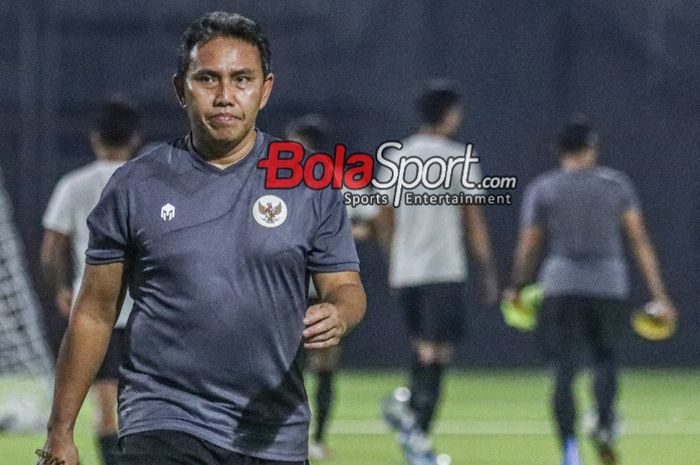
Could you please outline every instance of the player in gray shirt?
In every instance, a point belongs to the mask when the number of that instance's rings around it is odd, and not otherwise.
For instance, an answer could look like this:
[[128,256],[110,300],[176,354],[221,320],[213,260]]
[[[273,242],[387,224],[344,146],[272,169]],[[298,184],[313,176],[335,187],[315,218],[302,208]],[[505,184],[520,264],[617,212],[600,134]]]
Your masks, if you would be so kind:
[[[302,376],[303,349],[321,349],[337,345],[341,337],[362,318],[366,303],[349,222],[339,190],[314,190],[302,184],[288,189],[270,190],[265,187],[265,171],[258,166],[273,139],[254,128],[257,115],[267,102],[273,85],[268,44],[256,23],[239,15],[215,11],[195,21],[184,34],[174,88],[190,122],[191,133],[125,164],[115,172],[88,220],[90,235],[84,276],[58,359],[54,401],[41,465],[65,460],[65,465],[76,465],[79,456],[72,437],[75,419],[105,351],[127,285],[135,304],[127,325],[127,360],[120,369],[119,420],[123,464],[236,465],[299,465],[306,464],[309,414]],[[318,291],[320,303],[306,308],[310,277]]]
[[572,387],[576,372],[577,340],[582,338],[590,345],[594,366],[594,390],[598,412],[598,422],[593,438],[602,462],[606,465],[616,464],[613,428],[615,414],[614,405],[617,389],[617,370],[615,360],[615,346],[622,321],[623,305],[629,290],[628,275],[624,257],[623,239],[627,239],[644,277],[652,298],[661,304],[666,318],[675,319],[676,312],[665,290],[654,251],[645,228],[637,195],[628,177],[619,171],[597,165],[598,153],[598,134],[587,124],[572,123],[564,127],[558,137],[560,167],[537,178],[527,189],[522,207],[521,224],[511,287],[505,291],[505,298],[514,302],[518,297],[518,290],[532,280],[542,246],[546,241],[547,249],[538,280],[544,290],[545,298],[539,322],[539,335],[546,355],[554,365],[556,379],[552,402],[563,453],[563,465],[581,465],[575,433],[575,405]]

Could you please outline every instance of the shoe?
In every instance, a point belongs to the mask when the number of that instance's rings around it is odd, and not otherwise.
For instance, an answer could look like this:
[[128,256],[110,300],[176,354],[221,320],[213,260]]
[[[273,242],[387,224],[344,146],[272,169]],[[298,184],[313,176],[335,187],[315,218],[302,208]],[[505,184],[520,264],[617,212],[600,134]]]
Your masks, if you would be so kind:
[[325,460],[329,458],[330,454],[328,449],[323,442],[311,441],[309,445],[308,455],[309,459],[316,460]]
[[617,455],[615,451],[615,433],[608,429],[600,428],[591,434],[591,438],[597,451],[600,461],[602,465],[617,465]]
[[600,424],[597,412],[590,411],[585,414],[583,424],[584,430],[591,439],[600,459],[601,465],[615,465],[618,463],[617,456],[615,449],[615,443],[621,434],[622,428],[622,422],[617,414],[614,414],[610,425],[604,426]]
[[566,440],[564,450],[562,465],[583,465],[578,446],[578,444],[575,438],[571,438]]
[[432,441],[422,431],[414,430],[408,434],[400,433],[399,443],[403,443],[404,457],[408,465],[451,465],[451,458],[445,454],[436,455],[432,448]]
[[382,403],[382,412],[384,420],[390,428],[396,431],[402,432],[406,434],[415,428],[416,424],[416,420],[414,412],[410,408],[409,403],[411,394],[409,389],[405,387],[399,387],[394,390],[392,394],[385,398]]

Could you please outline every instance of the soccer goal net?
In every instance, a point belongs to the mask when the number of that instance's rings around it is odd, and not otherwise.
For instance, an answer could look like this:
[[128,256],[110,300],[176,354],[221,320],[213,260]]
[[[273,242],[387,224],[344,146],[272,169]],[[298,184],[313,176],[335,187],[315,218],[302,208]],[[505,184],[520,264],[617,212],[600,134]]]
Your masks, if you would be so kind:
[[0,170],[0,431],[8,432],[30,432],[43,430],[49,411],[49,398],[53,376],[53,367],[41,328],[40,322],[39,305],[26,271],[21,243],[13,223],[12,210]]

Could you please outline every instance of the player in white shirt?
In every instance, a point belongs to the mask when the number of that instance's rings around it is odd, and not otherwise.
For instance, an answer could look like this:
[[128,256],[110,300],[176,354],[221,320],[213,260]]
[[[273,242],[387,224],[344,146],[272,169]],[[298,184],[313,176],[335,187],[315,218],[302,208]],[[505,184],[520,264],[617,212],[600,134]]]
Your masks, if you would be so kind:
[[[410,374],[409,390],[399,389],[385,400],[383,407],[384,419],[399,432],[399,441],[409,465],[434,465],[443,463],[432,450],[429,438],[432,421],[439,401],[444,368],[453,358],[456,344],[463,338],[463,326],[467,308],[464,296],[467,276],[467,251],[480,269],[486,303],[495,303],[498,295],[496,271],[493,262],[485,219],[479,206],[424,206],[402,205],[397,208],[383,207],[380,216],[381,241],[390,251],[389,285],[394,289],[405,312],[413,351],[413,362]],[[390,158],[413,156],[426,160],[432,157],[463,157],[466,149],[464,144],[452,140],[463,122],[463,107],[454,86],[444,81],[435,81],[428,84],[416,103],[422,122],[418,132],[403,141],[403,148],[390,154]],[[461,170],[455,169],[449,189],[429,189],[419,186],[411,190],[416,194],[467,193],[479,195],[479,191],[467,192],[460,183]],[[472,164],[469,174],[471,182],[478,182],[481,176],[477,165]]]
[[[41,253],[41,262],[45,281],[61,314],[68,319],[72,303],[77,294],[82,278],[85,251],[88,247],[89,234],[86,221],[88,216],[98,202],[102,191],[115,170],[133,156],[142,143],[139,131],[140,114],[133,104],[123,99],[113,98],[103,103],[95,126],[89,134],[91,147],[96,157],[95,161],[66,175],[60,179],[51,197],[43,218],[44,235]],[[125,345],[124,330],[133,302],[127,293],[124,297],[122,309],[103,363],[93,388],[96,403],[95,416],[95,426],[104,465],[116,464],[118,449],[116,412],[118,371]]]

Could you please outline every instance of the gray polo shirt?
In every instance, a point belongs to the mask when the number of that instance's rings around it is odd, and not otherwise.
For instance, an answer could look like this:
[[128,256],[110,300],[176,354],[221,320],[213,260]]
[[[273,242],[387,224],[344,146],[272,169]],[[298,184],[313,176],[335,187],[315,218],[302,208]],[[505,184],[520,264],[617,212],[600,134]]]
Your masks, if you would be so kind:
[[310,272],[359,271],[358,261],[345,208],[339,190],[313,190],[303,186],[285,190],[265,190],[264,172],[255,165],[266,154],[271,138],[258,131],[254,148],[243,160],[223,170],[210,165],[188,147],[185,138],[160,146],[117,169],[89,218],[90,239],[86,262],[95,265],[124,261],[129,276],[129,290],[135,302],[128,324],[128,358],[120,370],[119,414],[120,436],[161,428],[189,433],[224,448],[264,459],[295,461],[306,460],[309,412],[302,376],[303,354],[302,334]]
[[583,296],[625,298],[629,290],[628,273],[624,258],[622,216],[626,211],[639,209],[639,200],[629,178],[619,171],[604,167],[594,167],[580,171],[555,170],[541,175],[527,188],[522,209],[521,226],[526,227],[536,224],[544,226],[548,243],[548,250],[540,271],[539,280],[546,296],[576,295]]

